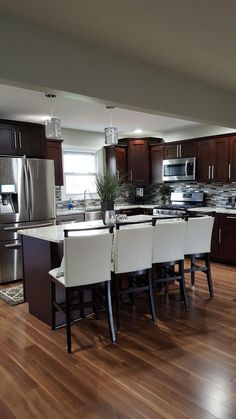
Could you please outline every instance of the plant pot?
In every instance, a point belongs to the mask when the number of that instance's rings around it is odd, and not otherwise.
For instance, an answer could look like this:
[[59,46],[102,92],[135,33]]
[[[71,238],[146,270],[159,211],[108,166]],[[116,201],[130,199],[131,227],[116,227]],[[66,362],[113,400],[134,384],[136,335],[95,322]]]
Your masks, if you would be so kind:
[[108,201],[102,201],[101,204],[101,210],[103,223],[105,224],[105,215],[106,211],[110,210],[114,210],[114,202]]

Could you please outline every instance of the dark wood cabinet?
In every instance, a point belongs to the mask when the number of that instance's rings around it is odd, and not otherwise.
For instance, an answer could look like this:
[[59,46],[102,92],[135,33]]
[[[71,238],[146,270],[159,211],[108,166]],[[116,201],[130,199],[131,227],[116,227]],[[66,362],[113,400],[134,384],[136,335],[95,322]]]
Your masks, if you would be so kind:
[[127,173],[127,146],[121,146],[117,145],[119,146],[109,146],[105,147],[106,159],[106,164],[107,166],[113,174],[117,174],[119,176],[126,175]]
[[145,185],[149,184],[150,180],[150,173],[149,146],[149,142],[145,139],[134,139],[128,141],[128,174],[130,182],[136,184]]
[[17,155],[18,153],[17,141],[15,129],[11,125],[5,124],[1,124],[0,122],[0,154],[3,155]]
[[197,145],[197,141],[191,141],[187,140],[187,141],[171,143],[166,143],[165,146],[165,159],[180,158],[197,157],[197,151],[198,153]]
[[198,171],[197,180],[200,182],[228,182],[229,178],[229,168],[228,164],[229,160],[229,141],[230,137],[221,136],[207,140],[202,140],[198,142]]
[[228,165],[229,173],[229,181],[232,182],[236,182],[236,136],[232,136],[231,138],[230,136],[230,141],[229,160],[229,167]]
[[236,264],[236,215],[230,214],[221,214],[219,224],[219,252],[218,257],[221,261]]
[[150,150],[151,152],[151,182],[154,183],[159,183],[163,182],[162,178],[163,174],[162,175],[163,169],[163,163],[165,151],[165,146],[163,145],[159,145],[155,146],[151,146]]
[[45,143],[44,126],[42,125],[22,123],[14,121],[0,121],[0,155],[16,155],[21,156],[25,155],[28,157],[42,158],[45,154]]
[[215,214],[215,219],[213,227],[211,245],[211,257],[212,259],[216,259],[218,258],[219,248],[219,220],[220,216],[217,214]]
[[54,160],[55,174],[55,185],[58,186],[62,186],[63,184],[63,175],[62,154],[62,149],[61,145],[63,140],[47,140],[46,149],[46,158]]

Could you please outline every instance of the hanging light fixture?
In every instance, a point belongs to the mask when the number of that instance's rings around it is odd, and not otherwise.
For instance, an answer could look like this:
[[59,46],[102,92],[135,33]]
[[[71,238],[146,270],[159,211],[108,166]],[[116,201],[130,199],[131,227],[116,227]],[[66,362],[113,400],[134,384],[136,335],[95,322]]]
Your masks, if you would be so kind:
[[110,110],[110,126],[105,128],[104,130],[105,138],[105,144],[108,145],[113,145],[118,144],[118,128],[112,126],[112,117],[111,113],[114,108],[115,110],[115,106],[107,105],[105,108]]
[[46,138],[49,139],[61,139],[61,128],[60,119],[56,118],[53,117],[53,99],[57,96],[54,94],[46,94],[44,95],[48,98],[50,98],[51,104],[51,117],[47,120],[45,122],[45,130]]

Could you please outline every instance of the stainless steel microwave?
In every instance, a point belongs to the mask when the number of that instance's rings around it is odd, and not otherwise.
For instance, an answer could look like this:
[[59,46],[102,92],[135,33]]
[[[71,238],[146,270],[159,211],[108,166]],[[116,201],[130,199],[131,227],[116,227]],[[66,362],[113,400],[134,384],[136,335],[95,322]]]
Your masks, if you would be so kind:
[[196,158],[194,157],[192,158],[183,158],[164,160],[163,163],[163,181],[178,181],[195,180],[196,174]]

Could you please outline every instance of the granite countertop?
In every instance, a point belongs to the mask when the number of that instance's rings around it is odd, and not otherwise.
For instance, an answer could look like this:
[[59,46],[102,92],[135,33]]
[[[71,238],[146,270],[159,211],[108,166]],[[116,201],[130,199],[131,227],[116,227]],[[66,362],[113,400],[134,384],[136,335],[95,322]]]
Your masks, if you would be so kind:
[[188,211],[192,211],[205,212],[205,213],[215,211],[216,213],[225,214],[236,214],[236,208],[232,208],[214,207],[197,207],[195,208],[189,208]]
[[[69,225],[65,224],[53,226],[28,229],[20,230],[18,232],[19,234],[30,237],[48,241],[50,242],[59,243],[63,242],[64,238],[64,229],[68,229],[72,230],[74,229],[95,228],[104,224],[102,220],[97,220],[95,221],[84,222],[74,223]],[[152,217],[147,215],[138,215],[134,216],[127,217],[129,221],[139,221],[152,220]]]
[[[58,208],[56,211],[57,216],[75,215],[91,211],[101,211],[101,209],[100,205],[95,205],[97,206],[91,206],[83,207],[68,209],[66,208],[62,209]],[[157,205],[153,204],[142,205],[132,204],[116,204],[115,206],[115,210],[124,209],[130,209],[143,208],[152,209]]]

